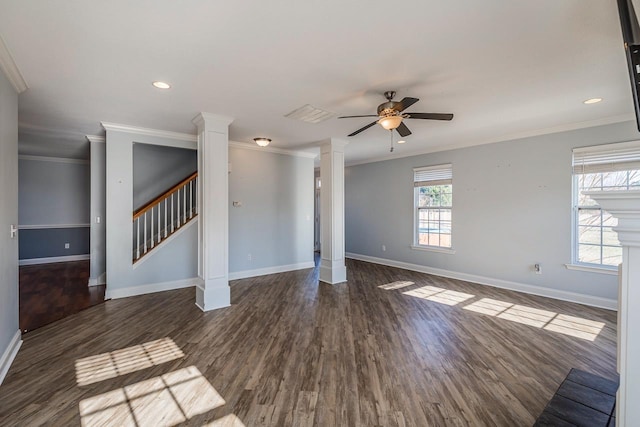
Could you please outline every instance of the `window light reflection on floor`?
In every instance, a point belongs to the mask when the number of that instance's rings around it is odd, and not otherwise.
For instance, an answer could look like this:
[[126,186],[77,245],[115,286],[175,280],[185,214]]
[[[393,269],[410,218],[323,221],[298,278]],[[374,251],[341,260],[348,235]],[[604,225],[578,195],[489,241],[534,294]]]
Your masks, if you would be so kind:
[[234,414],[228,414],[228,415],[213,421],[200,427],[246,427],[244,423]]
[[577,317],[510,303],[488,298],[483,298],[464,307],[464,309],[491,316],[567,335],[591,341],[594,341],[604,327],[606,323]]
[[83,386],[148,368],[173,360],[184,357],[184,354],[171,338],[164,338],[130,347],[96,355],[76,360],[75,365],[77,385]]
[[416,297],[435,302],[452,306],[456,305],[474,297],[474,295],[456,291],[448,290],[441,288],[430,286],[424,286],[414,290],[403,292],[403,294]]
[[[222,397],[200,372],[195,366],[185,368],[143,381],[87,399],[82,400],[79,406],[82,426],[88,427],[93,426],[115,425],[122,426],[143,426],[175,425],[186,421],[197,415],[210,411],[225,404]],[[225,426],[228,424],[210,424],[216,426]],[[242,426],[242,423],[228,425]]]
[[408,281],[397,281],[386,284],[380,285],[378,287],[385,290],[393,290],[403,288],[409,286],[414,285],[414,282]]

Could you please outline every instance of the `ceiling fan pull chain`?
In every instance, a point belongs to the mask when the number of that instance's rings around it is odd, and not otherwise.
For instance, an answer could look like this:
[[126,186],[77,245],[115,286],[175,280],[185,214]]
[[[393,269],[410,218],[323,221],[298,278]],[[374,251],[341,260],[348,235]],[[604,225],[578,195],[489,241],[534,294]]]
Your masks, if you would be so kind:
[[390,148],[390,152],[393,152],[394,151],[393,142],[393,130],[390,130],[391,144]]

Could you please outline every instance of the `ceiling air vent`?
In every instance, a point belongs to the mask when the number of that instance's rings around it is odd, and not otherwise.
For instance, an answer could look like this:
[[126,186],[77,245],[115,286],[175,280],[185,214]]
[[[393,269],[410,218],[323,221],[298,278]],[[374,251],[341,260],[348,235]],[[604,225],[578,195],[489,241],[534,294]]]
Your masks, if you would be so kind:
[[317,108],[311,105],[307,104],[285,115],[285,117],[302,121],[310,123],[319,123],[329,119],[335,115],[334,113]]

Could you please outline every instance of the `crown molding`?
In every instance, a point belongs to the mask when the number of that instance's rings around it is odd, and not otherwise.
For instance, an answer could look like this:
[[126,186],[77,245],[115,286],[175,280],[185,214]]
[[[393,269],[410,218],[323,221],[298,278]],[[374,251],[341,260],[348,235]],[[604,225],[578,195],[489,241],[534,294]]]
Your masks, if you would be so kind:
[[437,146],[423,150],[417,150],[405,153],[381,156],[354,162],[345,162],[346,167],[397,159],[422,155],[482,145],[522,139],[532,137],[552,134],[587,128],[631,121],[635,121],[635,115],[631,114],[622,114],[624,115],[611,116],[603,118],[579,122],[575,122],[558,126],[533,130],[510,134],[484,140],[476,141],[469,140],[457,144]]
[[95,143],[104,143],[106,142],[106,138],[102,136],[94,135],[85,135],[86,139],[90,142]]
[[59,163],[76,164],[89,164],[89,160],[83,159],[64,158],[56,157],[38,156],[30,155],[19,155],[17,159],[21,160],[38,161]]
[[23,76],[13,58],[6,44],[0,35],[0,67],[18,94],[23,92],[29,88]]
[[273,153],[305,158],[316,158],[318,154],[307,152],[299,151],[283,149],[275,147],[261,147],[256,144],[240,142],[233,141],[229,141],[229,147],[249,150],[256,151]]
[[100,122],[103,128],[108,131],[116,131],[134,134],[178,140],[190,142],[197,142],[197,135],[182,133],[140,127],[104,122]]

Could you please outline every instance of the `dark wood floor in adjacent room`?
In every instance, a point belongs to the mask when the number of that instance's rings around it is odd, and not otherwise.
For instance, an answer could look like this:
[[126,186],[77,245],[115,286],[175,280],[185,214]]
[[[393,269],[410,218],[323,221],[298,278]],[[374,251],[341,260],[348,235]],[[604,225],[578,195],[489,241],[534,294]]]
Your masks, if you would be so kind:
[[104,302],[105,286],[88,286],[89,270],[89,261],[75,261],[69,262],[21,266],[19,270],[19,296],[20,300],[19,317],[20,329],[24,332],[28,332],[69,316],[97,304]]
[[613,378],[615,369],[615,312],[356,261],[348,260],[348,283],[336,285],[318,284],[316,268],[231,282],[232,307],[202,314],[195,305],[193,288],[109,301],[27,334],[23,345],[0,390],[0,425],[67,425],[320,426],[531,426],[572,367]]

